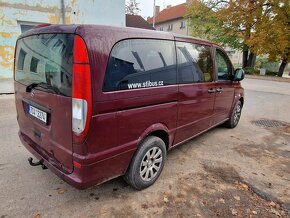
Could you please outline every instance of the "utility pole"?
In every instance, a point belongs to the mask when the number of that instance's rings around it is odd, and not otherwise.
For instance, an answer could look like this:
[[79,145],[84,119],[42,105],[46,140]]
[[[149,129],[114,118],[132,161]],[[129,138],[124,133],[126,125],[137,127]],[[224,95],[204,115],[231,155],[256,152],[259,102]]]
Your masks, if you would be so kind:
[[156,11],[155,0],[154,0],[153,11],[153,26],[155,29],[155,21]]
[[62,24],[65,24],[65,7],[64,0],[61,0],[61,12],[62,20]]

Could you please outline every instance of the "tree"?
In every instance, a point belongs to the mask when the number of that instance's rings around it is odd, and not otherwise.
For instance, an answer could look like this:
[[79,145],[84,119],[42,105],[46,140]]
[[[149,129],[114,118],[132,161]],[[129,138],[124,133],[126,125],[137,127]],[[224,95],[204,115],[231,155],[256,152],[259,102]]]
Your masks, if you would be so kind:
[[270,61],[275,61],[280,60],[281,62],[278,75],[281,77],[290,59],[290,30],[289,26],[290,14],[290,7],[289,0],[206,0],[193,0],[188,10],[187,15],[192,32],[192,35],[208,39],[212,41],[238,49],[243,49],[243,67],[254,67],[256,55],[268,55]]
[[252,37],[252,33],[255,28],[256,20],[261,16],[259,12],[261,1],[249,0],[238,0],[236,1],[229,1],[227,5],[219,10],[219,16],[218,14],[219,19],[223,21],[224,25],[236,35],[242,43],[243,57],[243,67],[254,67],[256,58],[256,54],[253,48],[248,44],[248,40]]
[[263,14],[263,7],[267,0],[235,0],[237,1],[229,0],[193,0],[191,5],[188,10],[187,18],[189,19],[193,35],[196,36],[202,37],[201,32],[209,34],[208,38],[212,41],[238,49],[243,50],[243,67],[253,67],[255,63],[256,54],[256,49],[254,49],[255,44],[250,44],[249,41],[251,39],[252,35],[256,28],[257,22]]
[[247,43],[254,49],[257,54],[268,54],[268,61],[281,61],[278,74],[281,78],[290,58],[290,31],[289,27],[290,13],[290,9],[289,0],[270,0],[264,6],[262,13],[263,14],[258,21],[256,27],[256,31],[252,35],[251,39],[249,39]]
[[130,1],[126,3],[125,9],[125,13],[127,14],[134,15],[138,15],[139,11],[140,13],[139,3],[135,1],[137,0],[130,0]]

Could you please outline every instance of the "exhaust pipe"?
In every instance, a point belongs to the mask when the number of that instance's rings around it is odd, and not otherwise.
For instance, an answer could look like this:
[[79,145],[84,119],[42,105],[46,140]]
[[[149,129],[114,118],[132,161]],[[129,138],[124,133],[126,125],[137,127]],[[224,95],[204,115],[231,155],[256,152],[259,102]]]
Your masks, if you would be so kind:
[[44,165],[42,160],[35,162],[33,162],[33,158],[31,156],[30,158],[29,156],[28,161],[31,166],[37,166],[41,165],[42,169],[46,169],[48,168]]

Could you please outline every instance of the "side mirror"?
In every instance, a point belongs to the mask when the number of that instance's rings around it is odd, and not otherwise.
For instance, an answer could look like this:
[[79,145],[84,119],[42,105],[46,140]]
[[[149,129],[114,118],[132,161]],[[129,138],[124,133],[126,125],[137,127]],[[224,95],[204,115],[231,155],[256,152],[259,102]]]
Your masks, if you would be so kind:
[[245,73],[243,69],[239,68],[238,67],[235,71],[233,79],[233,81],[240,81],[244,79]]

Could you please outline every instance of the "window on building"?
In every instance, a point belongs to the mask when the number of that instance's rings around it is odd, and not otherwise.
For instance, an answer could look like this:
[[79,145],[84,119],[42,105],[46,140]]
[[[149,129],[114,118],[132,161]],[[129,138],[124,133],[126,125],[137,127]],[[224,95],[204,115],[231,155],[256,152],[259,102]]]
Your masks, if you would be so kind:
[[20,24],[21,32],[22,33],[23,33],[33,28],[34,26],[34,25]]
[[180,22],[182,23],[181,24],[180,29],[182,29],[186,27],[186,21],[184,20]]
[[18,23],[21,33],[23,33],[31,29],[35,26],[37,25],[44,24],[42,23],[34,22],[18,21]]
[[172,31],[173,27],[173,24],[169,24],[168,27],[168,31]]
[[159,40],[129,39],[131,40],[125,40],[118,43],[112,49],[106,72],[105,81],[103,90],[106,91],[123,90],[130,89],[143,88],[176,84],[176,68],[175,47],[173,41]]
[[159,29],[161,31],[163,31],[163,26],[160,26]]
[[213,64],[211,56],[211,51],[209,46],[202,45],[191,43],[177,42],[176,46],[177,46],[178,71],[179,83],[187,83],[204,82],[208,82],[213,81],[212,78],[213,68]]

